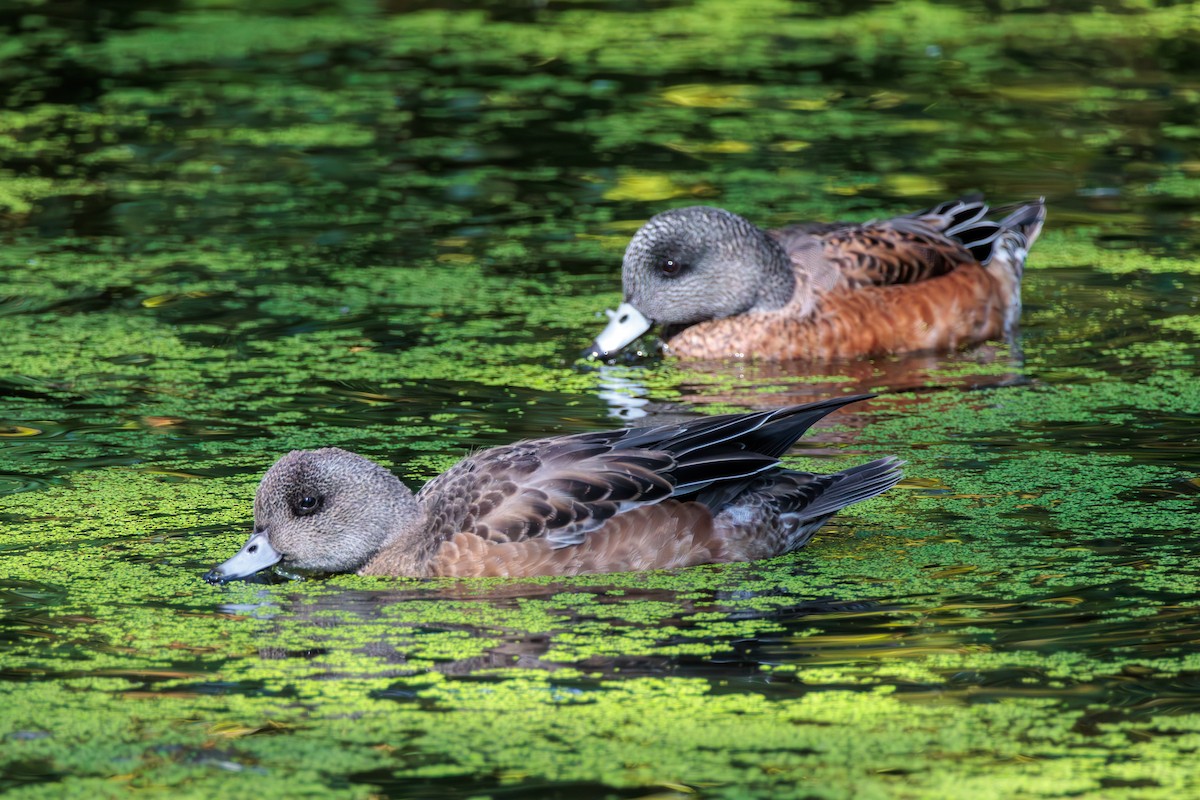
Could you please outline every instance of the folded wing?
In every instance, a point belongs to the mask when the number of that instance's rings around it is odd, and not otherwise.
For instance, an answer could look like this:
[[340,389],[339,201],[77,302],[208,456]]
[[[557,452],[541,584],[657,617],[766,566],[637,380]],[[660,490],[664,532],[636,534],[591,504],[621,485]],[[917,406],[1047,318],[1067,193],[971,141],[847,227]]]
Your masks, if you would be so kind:
[[[812,258],[804,243],[819,241],[823,258],[837,269],[840,287],[849,288],[916,283],[945,275],[963,264],[978,263],[986,266],[995,254],[997,244],[1007,232],[1022,237],[1026,251],[1038,234],[1044,214],[1044,206],[1041,200],[1008,208],[991,209],[981,198],[974,196],[944,203],[929,209],[893,219],[856,223],[793,226],[774,233],[787,250],[798,257]],[[999,221],[986,218],[989,212],[1012,212]]]
[[755,477],[775,468],[781,455],[818,419],[864,397],[858,395],[759,413],[709,417],[672,425],[626,429],[530,441],[485,451],[464,460],[421,490],[417,499],[426,510],[433,540],[442,543],[463,532],[497,545],[544,537],[555,549],[577,544],[611,519],[668,500],[696,500],[716,511],[735,496]]

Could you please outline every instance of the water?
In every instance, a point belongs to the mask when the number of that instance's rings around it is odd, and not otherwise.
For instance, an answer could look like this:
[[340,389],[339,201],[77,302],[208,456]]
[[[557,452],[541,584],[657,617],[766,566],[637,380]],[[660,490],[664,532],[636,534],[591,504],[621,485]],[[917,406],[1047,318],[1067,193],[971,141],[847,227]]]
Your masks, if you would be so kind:
[[[1196,226],[1200,172],[1195,11],[1191,5],[1072,7],[1025,4],[554,3],[460,5],[347,2],[264,7],[256,16],[205,3],[2,6],[0,188],[6,269],[0,283],[0,693],[0,788],[15,797],[119,794],[392,797],[1176,797],[1196,794],[1200,489]],[[832,468],[893,452],[910,462],[904,486],[835,520],[805,552],[773,561],[654,574],[508,583],[261,579],[214,588],[198,577],[241,545],[258,475],[287,449],[338,444],[385,462],[415,487],[471,450],[526,437],[816,399],[850,387],[882,395],[833,419],[795,451],[796,463]],[[619,254],[640,222],[667,207],[700,202],[726,206],[764,225],[901,213],[977,189],[1002,203],[1046,195],[1050,221],[1030,260],[1020,340],[957,353],[835,365],[576,364],[619,295]]]

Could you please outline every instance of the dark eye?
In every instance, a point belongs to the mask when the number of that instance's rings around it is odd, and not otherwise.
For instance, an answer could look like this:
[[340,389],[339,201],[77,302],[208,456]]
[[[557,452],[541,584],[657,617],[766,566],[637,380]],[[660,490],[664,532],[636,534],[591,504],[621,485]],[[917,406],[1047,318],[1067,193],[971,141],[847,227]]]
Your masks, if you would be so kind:
[[677,275],[687,266],[677,259],[665,258],[660,262],[659,269],[661,274],[667,277],[672,277]]
[[315,496],[307,495],[299,499],[296,506],[296,513],[299,515],[308,515],[314,513],[319,509],[321,502],[320,498]]

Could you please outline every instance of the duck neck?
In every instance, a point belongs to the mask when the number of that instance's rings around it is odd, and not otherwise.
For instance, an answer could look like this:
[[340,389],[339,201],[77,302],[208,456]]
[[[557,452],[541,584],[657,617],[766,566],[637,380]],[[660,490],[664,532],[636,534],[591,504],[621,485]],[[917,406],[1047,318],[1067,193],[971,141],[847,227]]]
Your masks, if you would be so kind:
[[356,569],[359,574],[420,576],[425,574],[423,566],[432,555],[427,550],[436,549],[437,542],[430,542],[426,533],[427,516],[412,491],[392,473],[376,464],[374,501],[375,507],[368,513],[363,513],[352,523],[363,541],[364,551]]
[[778,310],[788,305],[794,296],[796,284],[796,276],[793,264],[785,249],[776,239],[760,229],[755,228],[756,248],[759,252],[761,272],[759,278],[755,303],[748,311],[757,312]]
[[383,560],[390,564],[386,574],[416,576],[426,575],[426,566],[442,542],[432,539],[432,532],[427,530],[429,521],[427,514],[411,491],[401,483],[400,489],[393,502],[392,522],[375,555],[367,566]]

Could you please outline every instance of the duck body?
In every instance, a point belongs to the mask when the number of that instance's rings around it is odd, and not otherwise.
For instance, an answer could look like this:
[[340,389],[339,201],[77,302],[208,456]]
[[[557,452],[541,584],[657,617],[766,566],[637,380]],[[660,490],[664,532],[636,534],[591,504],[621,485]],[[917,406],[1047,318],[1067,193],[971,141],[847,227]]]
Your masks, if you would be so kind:
[[293,569],[395,576],[510,576],[565,575],[674,568],[706,563],[757,560],[802,548],[822,524],[839,509],[884,492],[901,479],[900,462],[888,457],[829,475],[782,469],[778,460],[811,425],[829,413],[863,397],[847,397],[765,412],[710,417],[673,425],[618,430],[526,441],[485,451],[466,458],[413,495],[390,471],[360,456],[335,448],[288,453],[267,471],[255,496],[255,531],[240,552],[204,576],[214,584],[244,577],[277,563]]
[[829,360],[919,351],[940,351],[1011,336],[1021,313],[1020,287],[1027,251],[1039,234],[1046,213],[1041,200],[1018,206],[997,222],[987,218],[990,208],[979,200],[959,200],[895,219],[862,223],[814,223],[765,232],[722,208],[692,207],[672,210],[654,217],[632,238],[623,262],[624,303],[610,315],[610,324],[592,345],[592,356],[613,356],[656,323],[662,325],[666,353],[689,359],[739,358]]

